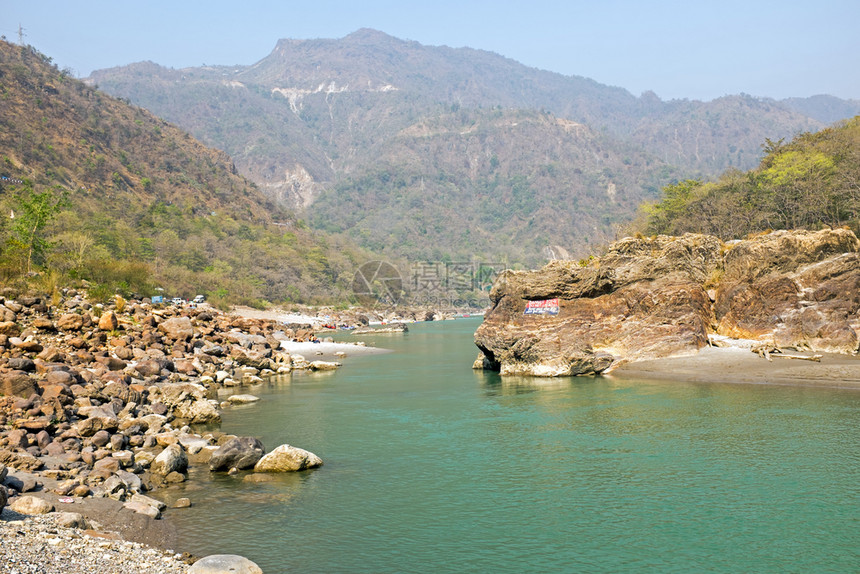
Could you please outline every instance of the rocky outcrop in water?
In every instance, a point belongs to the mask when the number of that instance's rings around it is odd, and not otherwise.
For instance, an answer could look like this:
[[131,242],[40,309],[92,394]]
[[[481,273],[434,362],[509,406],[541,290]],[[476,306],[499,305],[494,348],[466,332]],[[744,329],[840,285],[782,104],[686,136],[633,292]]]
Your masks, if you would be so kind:
[[681,237],[627,238],[614,243],[603,257],[585,263],[554,261],[538,271],[508,271],[501,275],[491,293],[492,307],[474,338],[481,353],[475,366],[498,370],[503,374],[550,376],[604,373],[622,363],[648,359],[695,354],[715,334],[752,339],[782,348],[845,353],[857,353],[860,299],[860,241],[847,229],[817,231],[780,231],[725,244],[713,236],[688,234]]

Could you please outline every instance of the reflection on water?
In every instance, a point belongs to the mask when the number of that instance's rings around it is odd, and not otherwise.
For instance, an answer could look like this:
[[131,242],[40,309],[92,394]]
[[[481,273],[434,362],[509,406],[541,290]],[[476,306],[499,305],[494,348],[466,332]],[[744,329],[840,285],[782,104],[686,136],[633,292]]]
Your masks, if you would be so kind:
[[317,453],[326,463],[319,470],[274,476],[261,481],[250,474],[210,475],[204,467],[192,468],[192,481],[164,492],[167,498],[190,497],[195,507],[168,513],[187,533],[185,549],[196,553],[239,553],[254,559],[267,572],[333,572],[712,571],[716,572],[857,571],[860,567],[857,545],[860,435],[860,393],[819,389],[585,378],[537,379],[472,372],[474,320],[416,326],[403,336],[385,341],[396,353],[347,359],[342,370],[319,377],[303,375],[276,378],[254,391],[263,401],[224,412],[223,431],[260,437],[269,450],[286,441]]
[[581,384],[591,379],[590,377],[583,377],[579,378],[573,377],[546,378],[511,375],[501,376],[496,373],[474,371],[475,376],[486,389],[486,395],[491,396],[530,393],[540,391],[568,389],[572,385]]

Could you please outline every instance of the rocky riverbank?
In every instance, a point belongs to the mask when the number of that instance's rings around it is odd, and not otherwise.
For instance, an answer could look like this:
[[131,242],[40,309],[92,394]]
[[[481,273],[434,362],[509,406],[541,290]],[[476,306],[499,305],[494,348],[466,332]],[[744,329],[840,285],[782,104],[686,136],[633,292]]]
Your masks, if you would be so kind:
[[[212,472],[279,472],[309,469],[323,464],[315,454],[286,444],[268,451],[256,438],[227,435],[217,430],[221,409],[256,398],[239,392],[244,385],[261,383],[266,376],[298,370],[330,370],[340,364],[283,351],[282,341],[308,340],[314,332],[302,326],[293,328],[271,320],[229,315],[207,308],[156,307],[144,301],[121,300],[105,307],[91,305],[84,293],[71,290],[49,298],[5,293],[0,299],[0,504],[16,517],[48,515],[52,518],[0,530],[4,548],[26,548],[22,541],[33,542],[26,533],[41,528],[77,528],[95,540],[137,541],[172,549],[180,541],[160,516],[181,510],[168,509],[158,498],[157,489],[187,480],[189,465],[207,465]],[[80,534],[63,533],[56,543],[76,557]],[[115,570],[80,569],[84,571],[176,571],[145,568]],[[175,506],[186,507],[194,501],[180,500]]]
[[463,315],[466,311],[455,309],[444,309],[428,307],[408,307],[404,306],[392,308],[361,308],[339,309],[331,307],[314,307],[294,306],[288,310],[275,308],[263,310],[246,307],[237,308],[235,311],[246,317],[272,320],[287,324],[304,325],[317,330],[335,330],[343,328],[351,329],[369,327],[378,327],[388,325],[396,325],[415,322],[449,320]]
[[631,373],[634,363],[695,355],[710,344],[713,335],[754,341],[759,351],[780,350],[857,355],[860,325],[860,240],[847,228],[817,231],[778,231],[727,244],[712,236],[689,234],[679,237],[626,238],[611,245],[605,256],[582,265],[571,261],[554,261],[538,271],[507,271],[500,276],[491,293],[492,307],[474,336],[481,353],[475,367],[498,370],[503,374],[550,376],[607,373],[625,364]]

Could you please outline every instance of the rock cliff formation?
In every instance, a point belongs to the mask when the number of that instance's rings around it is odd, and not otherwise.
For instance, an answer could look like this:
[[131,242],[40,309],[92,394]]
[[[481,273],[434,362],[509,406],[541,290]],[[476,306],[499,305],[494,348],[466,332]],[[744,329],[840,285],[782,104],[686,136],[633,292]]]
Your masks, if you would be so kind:
[[491,293],[492,308],[474,337],[481,354],[474,366],[512,374],[555,376],[604,373],[625,362],[694,354],[709,343],[709,334],[749,339],[782,348],[856,354],[860,324],[860,240],[848,229],[816,231],[777,231],[741,241],[723,243],[714,236],[689,234],[679,237],[627,238],[614,243],[605,255],[584,265],[571,261],[554,261],[538,271],[507,271],[498,278]]

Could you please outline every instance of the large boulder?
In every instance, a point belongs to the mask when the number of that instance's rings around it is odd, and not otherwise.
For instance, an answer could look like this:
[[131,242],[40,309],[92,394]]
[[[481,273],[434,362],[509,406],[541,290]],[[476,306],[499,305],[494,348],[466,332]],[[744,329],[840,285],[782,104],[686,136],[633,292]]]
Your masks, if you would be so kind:
[[66,528],[76,528],[85,529],[89,526],[86,520],[80,513],[72,512],[58,512],[54,514],[57,525]]
[[11,321],[2,321],[0,324],[0,335],[5,335],[11,337],[17,337],[21,332],[20,328],[15,322]]
[[158,325],[157,329],[167,337],[177,341],[182,341],[191,339],[194,334],[193,326],[189,317],[184,316],[182,317],[175,317],[164,321]]
[[125,382],[120,380],[108,381],[102,390],[102,394],[106,397],[111,398],[117,398],[124,404],[133,402],[138,404],[142,402],[141,393],[135,390]]
[[195,562],[189,569],[187,574],[263,574],[262,569],[255,563],[241,556],[235,555],[210,555]]
[[21,339],[17,337],[10,337],[8,341],[11,345],[25,352],[34,353],[38,353],[42,351],[44,347],[36,340],[32,336],[25,339]]
[[100,330],[108,331],[112,331],[117,329],[119,323],[117,317],[113,311],[107,311],[102,314],[99,319],[98,326]]
[[272,451],[261,458],[254,467],[254,472],[284,472],[299,471],[318,467],[322,465],[323,461],[316,455],[303,449],[286,444],[279,446]]
[[56,326],[49,318],[45,317],[37,317],[32,320],[31,327],[38,330],[51,332],[56,330]]
[[261,441],[253,437],[235,437],[228,441],[212,453],[209,463],[210,471],[228,471],[234,468],[241,470],[253,468],[266,452]]
[[8,500],[8,493],[5,487],[0,484],[0,513],[2,510],[6,505]]
[[18,370],[14,370],[6,373],[0,374],[0,395],[13,396],[28,398],[36,392],[37,385],[26,372]]
[[137,362],[134,366],[134,368],[141,377],[146,377],[160,375],[165,366],[162,361],[160,361],[153,359],[145,359]]
[[230,331],[223,334],[224,339],[245,348],[250,349],[255,345],[261,345],[267,343],[265,336],[245,333],[238,331]]
[[132,500],[124,503],[123,507],[132,511],[138,514],[142,514],[156,520],[161,517],[161,513],[158,509],[143,502]]
[[62,331],[80,331],[83,327],[83,318],[81,315],[74,313],[69,313],[61,316],[57,321],[56,326]]
[[157,397],[150,396],[151,401],[158,399],[171,410],[175,417],[185,420],[190,424],[201,424],[220,421],[220,415],[214,403],[207,398],[207,390],[201,385],[193,383],[165,383],[158,386]]
[[95,361],[105,366],[108,370],[113,371],[121,371],[126,368],[127,364],[126,362],[116,357],[110,356],[96,356]]
[[38,458],[27,452],[14,452],[5,448],[0,450],[0,464],[25,472],[32,472],[42,468],[43,462]]
[[271,361],[269,357],[272,351],[265,352],[234,346],[231,350],[230,356],[238,364],[251,367],[258,369],[262,369],[271,368]]
[[90,437],[101,431],[106,431],[110,433],[116,431],[119,425],[118,418],[112,409],[108,406],[93,407],[81,408],[78,412],[79,416],[86,416],[86,418],[77,422],[75,426],[81,437]]
[[155,459],[150,466],[150,471],[156,475],[166,476],[172,472],[183,473],[187,472],[188,464],[188,458],[186,452],[180,444],[174,443],[165,448]]
[[28,515],[36,515],[47,514],[53,511],[54,507],[50,502],[34,496],[28,495],[24,495],[16,498],[9,506],[10,509],[18,513]]
[[35,363],[33,360],[26,357],[12,357],[8,359],[7,364],[9,368],[15,370],[19,370],[27,372],[33,372],[37,369]]
[[62,385],[69,387],[77,382],[73,374],[66,370],[56,369],[45,374],[45,378],[42,384],[43,390],[47,390],[47,387],[53,385]]
[[309,369],[313,371],[329,371],[338,369],[341,365],[340,363],[320,360],[310,362]]

